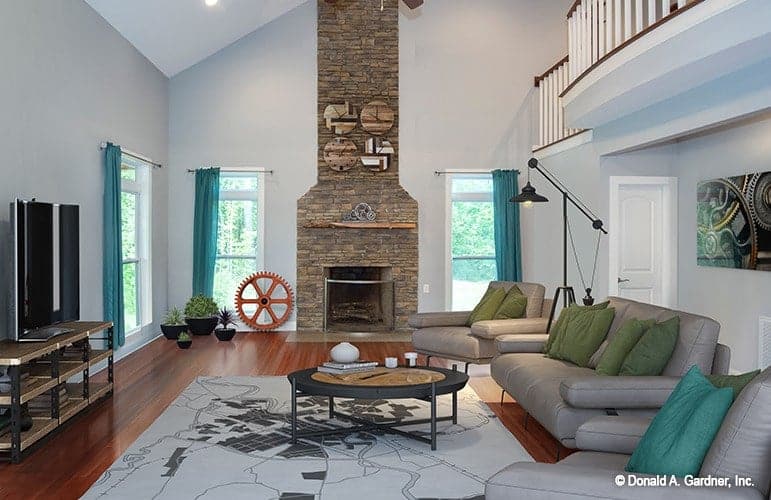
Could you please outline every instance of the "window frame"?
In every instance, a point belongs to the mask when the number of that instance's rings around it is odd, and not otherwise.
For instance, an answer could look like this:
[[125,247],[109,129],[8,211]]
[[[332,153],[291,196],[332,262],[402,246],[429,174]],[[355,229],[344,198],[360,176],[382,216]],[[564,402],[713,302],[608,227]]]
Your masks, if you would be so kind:
[[[134,257],[127,258],[122,255],[121,272],[126,264],[132,264],[136,266],[136,298],[138,325],[125,333],[127,337],[137,333],[153,323],[152,270],[152,170],[153,166],[148,162],[121,154],[121,168],[125,165],[133,169],[135,173],[134,180],[121,178],[121,194],[128,193],[136,196],[135,221],[135,246],[136,252]],[[126,294],[125,282],[123,285],[124,301]],[[124,305],[124,325],[126,320]]]
[[489,192],[473,192],[453,193],[453,180],[459,178],[492,180],[492,172],[488,170],[465,170],[461,173],[453,170],[447,170],[445,186],[445,305],[447,311],[453,311],[453,262],[460,260],[490,260],[495,261],[495,254],[482,256],[470,255],[452,256],[452,241],[453,229],[452,224],[453,202],[493,202],[492,184]]
[[[216,264],[221,260],[255,260],[255,272],[264,268],[265,253],[265,170],[261,167],[246,171],[221,171],[220,176],[219,202],[226,201],[252,201],[257,203],[258,216],[257,221],[258,244],[254,255],[226,254],[216,254],[215,261],[215,289],[216,287]],[[254,190],[223,190],[221,186],[223,178],[256,178],[258,187]],[[233,303],[226,306],[232,309]],[[223,308],[227,305],[218,304]]]

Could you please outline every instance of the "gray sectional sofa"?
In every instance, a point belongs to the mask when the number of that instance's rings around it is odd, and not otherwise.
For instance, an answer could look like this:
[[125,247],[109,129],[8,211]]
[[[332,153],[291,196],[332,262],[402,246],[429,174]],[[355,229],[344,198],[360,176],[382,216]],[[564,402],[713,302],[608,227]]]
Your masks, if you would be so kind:
[[[605,415],[621,415],[641,417],[651,417],[661,407],[679,381],[691,366],[698,365],[703,373],[727,374],[730,358],[730,349],[718,343],[720,325],[710,318],[616,297],[610,297],[610,306],[616,309],[615,317],[606,340],[591,359],[589,367],[580,367],[568,362],[549,358],[541,353],[547,338],[547,334],[513,335],[501,335],[496,338],[496,346],[499,353],[491,362],[491,374],[495,381],[533,417],[566,447],[576,448],[576,432],[581,425],[595,417]],[[611,376],[600,376],[594,370],[608,342],[628,318],[664,320],[680,315],[680,332],[676,348],[662,375],[653,377]]]
[[490,283],[490,287],[509,290],[515,283],[528,298],[526,310],[524,318],[516,319],[481,321],[475,323],[470,327],[465,325],[471,311],[423,313],[414,314],[409,319],[409,324],[414,330],[412,340],[415,351],[425,355],[477,364],[488,364],[497,353],[495,339],[503,335],[542,334],[546,333],[552,301],[544,298],[545,288],[542,284],[531,283],[495,281]]
[[[736,487],[693,487],[685,484],[685,478],[681,478],[678,486],[673,485],[650,487],[628,486],[628,474],[623,471],[630,456],[647,427],[650,419],[635,417],[606,416],[593,418],[579,427],[575,439],[580,451],[569,456],[556,464],[524,462],[510,465],[492,477],[486,485],[485,498],[491,500],[525,499],[531,500],[599,498],[628,499],[731,499],[761,500],[768,498],[771,486],[771,368],[767,368],[743,389],[729,410],[703,462],[698,477],[734,478],[735,475],[752,480],[752,486]],[[616,485],[616,478],[619,474],[624,479],[625,485]],[[637,473],[636,477],[651,477]]]

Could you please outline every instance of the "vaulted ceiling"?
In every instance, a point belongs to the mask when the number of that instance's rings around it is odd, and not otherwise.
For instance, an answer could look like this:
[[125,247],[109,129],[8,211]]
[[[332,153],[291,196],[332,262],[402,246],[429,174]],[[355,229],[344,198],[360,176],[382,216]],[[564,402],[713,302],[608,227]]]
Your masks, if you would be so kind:
[[201,0],[85,0],[93,8],[167,76],[171,77],[195,64],[303,3],[308,0],[219,0],[215,6],[209,7]]

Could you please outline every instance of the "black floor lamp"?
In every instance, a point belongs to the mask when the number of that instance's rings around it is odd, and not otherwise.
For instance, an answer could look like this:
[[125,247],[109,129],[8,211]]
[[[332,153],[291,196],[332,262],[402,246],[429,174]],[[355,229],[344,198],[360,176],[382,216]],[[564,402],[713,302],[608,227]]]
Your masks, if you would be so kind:
[[[522,203],[527,206],[533,203],[548,202],[547,198],[536,193],[536,189],[530,184],[530,170],[533,169],[539,172],[545,178],[562,194],[563,208],[563,285],[556,290],[551,310],[547,330],[547,334],[550,329],[555,313],[556,307],[560,294],[563,295],[565,307],[575,302],[575,294],[572,286],[568,286],[568,241],[570,240],[581,280],[584,286],[586,295],[583,300],[585,305],[592,305],[594,300],[591,294],[595,276],[601,235],[607,233],[603,226],[603,222],[574,194],[535,158],[531,158],[528,162],[528,180],[521,193],[511,198],[510,202]],[[573,239],[568,218],[568,203],[570,203],[592,222],[592,228],[598,231],[597,245],[595,251],[593,268],[590,286],[587,287]]]

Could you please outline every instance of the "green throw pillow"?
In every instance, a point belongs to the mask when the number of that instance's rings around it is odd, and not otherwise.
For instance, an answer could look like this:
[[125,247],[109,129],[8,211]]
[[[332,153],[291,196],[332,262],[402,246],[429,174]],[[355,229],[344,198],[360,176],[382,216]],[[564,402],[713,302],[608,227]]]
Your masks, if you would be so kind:
[[570,318],[575,313],[586,310],[599,310],[607,308],[609,304],[609,301],[589,306],[579,306],[575,304],[572,304],[568,307],[562,309],[559,317],[553,324],[549,332],[549,336],[543,350],[543,353],[548,354],[556,341],[563,338]]
[[466,325],[469,326],[478,321],[489,320],[493,319],[498,309],[506,297],[506,292],[501,288],[494,288],[490,287],[469,316]]
[[716,389],[701,373],[697,366],[693,366],[677,385],[664,405],[656,415],[635,449],[625,469],[628,472],[658,475],[674,475],[680,477],[698,474],[705,456],[732,402],[733,391],[728,388]]
[[508,291],[504,300],[496,312],[493,319],[515,319],[524,317],[525,315],[527,303],[527,298],[517,286],[513,285]]
[[598,348],[607,335],[615,315],[615,308],[610,308],[594,310],[584,308],[574,312],[569,317],[563,335],[555,340],[548,353],[547,357],[569,361],[581,367],[586,367],[592,355]]
[[754,371],[738,375],[707,375],[706,377],[716,388],[731,388],[733,391],[733,398],[735,399],[746,385],[756,376],[760,373],[760,369]]
[[669,361],[676,346],[679,333],[679,315],[668,320],[654,325],[644,333],[640,339],[625,358],[619,371],[619,375],[626,376],[657,376],[661,374]]
[[607,347],[602,355],[596,368],[596,372],[601,375],[607,375],[614,376],[619,374],[619,371],[624,360],[646,331],[655,324],[655,320],[639,320],[635,318],[631,318],[622,325],[610,341]]

